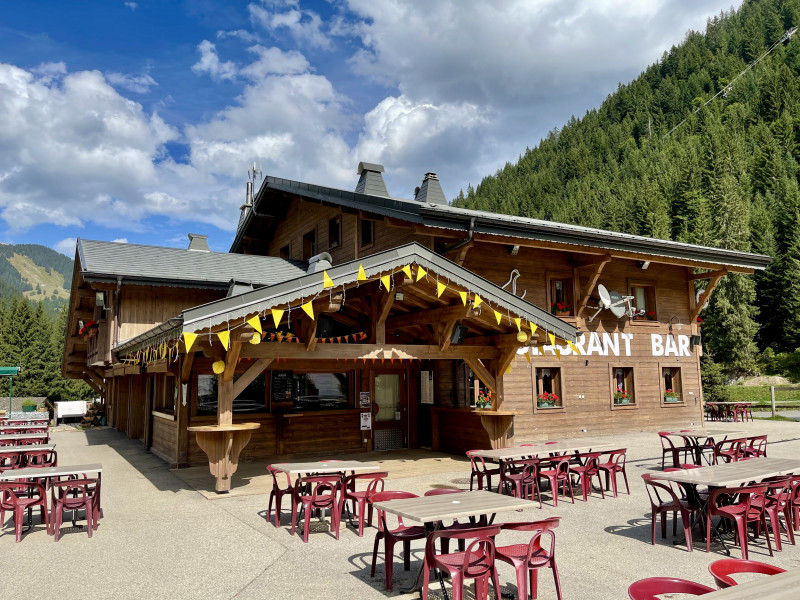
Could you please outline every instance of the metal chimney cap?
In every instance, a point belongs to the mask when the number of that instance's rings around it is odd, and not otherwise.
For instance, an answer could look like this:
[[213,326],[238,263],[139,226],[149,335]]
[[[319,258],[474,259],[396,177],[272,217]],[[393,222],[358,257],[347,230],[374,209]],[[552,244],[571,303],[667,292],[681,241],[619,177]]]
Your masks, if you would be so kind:
[[316,273],[331,268],[333,259],[328,252],[323,252],[311,257],[308,262],[307,273]]
[[207,242],[208,235],[189,233],[188,237],[190,241],[188,249],[189,250],[208,252],[211,252]]
[[357,174],[361,175],[365,171],[370,171],[379,173],[383,173],[385,170],[383,165],[372,163],[365,162],[361,161],[363,162],[359,162]]

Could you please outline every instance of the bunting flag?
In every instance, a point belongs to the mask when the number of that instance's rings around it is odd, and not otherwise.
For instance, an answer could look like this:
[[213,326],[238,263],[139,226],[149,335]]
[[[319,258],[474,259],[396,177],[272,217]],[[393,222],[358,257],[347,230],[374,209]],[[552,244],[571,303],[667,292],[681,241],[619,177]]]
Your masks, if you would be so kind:
[[260,344],[262,337],[260,333],[256,332],[254,332],[250,340],[250,344],[256,345]]
[[272,308],[271,312],[274,322],[276,328],[279,327],[282,318],[285,311],[282,309],[276,309]]
[[263,332],[260,319],[260,316],[257,314],[252,317],[246,321],[250,326],[258,332],[258,334],[262,334]]
[[419,282],[427,273],[423,267],[422,266],[418,266],[416,280],[416,282]]
[[225,361],[221,360],[217,361],[215,361],[212,365],[212,369],[214,373],[218,375],[223,373],[225,369]]
[[538,328],[538,325],[532,322],[529,322],[530,329],[531,331],[531,335],[533,336],[535,335]]
[[390,289],[391,276],[387,274],[388,275],[381,275],[380,280],[387,291],[391,290]]
[[559,361],[561,358],[561,353],[557,346],[556,348],[555,345],[553,348],[556,355]]
[[517,318],[519,317],[513,319],[516,325],[519,333],[521,330],[521,318]]
[[185,347],[186,352],[188,353],[193,345],[195,341],[199,334],[187,332],[183,332],[183,336]]
[[327,273],[327,271],[323,271],[323,289],[328,289],[334,287],[334,283],[333,281]]
[[407,276],[410,280],[412,278],[412,274],[410,265],[405,265],[402,269],[402,270]]
[[537,345],[536,348],[538,354],[544,355],[544,346],[542,345]]
[[459,293],[461,297],[463,305],[466,306],[467,301],[467,297],[468,295],[466,291],[460,291]]
[[502,318],[502,314],[496,310],[493,311],[498,325],[500,324]]
[[359,268],[357,277],[357,281],[366,281],[367,279],[364,269],[362,265],[359,265]]
[[532,360],[531,362],[530,352],[525,352],[525,357],[529,365],[530,363],[531,365]]
[[314,313],[312,301],[305,302],[307,303],[301,305],[301,307],[306,314],[313,320],[314,320]]
[[511,372],[512,370],[512,364],[509,364],[505,372],[505,374],[507,374]]
[[548,338],[550,342],[550,345],[554,347],[556,346],[556,342],[554,334],[550,333],[547,333]]
[[230,332],[230,330],[222,331],[217,333],[217,336],[222,344],[225,350],[229,350]]
[[446,285],[440,282],[437,282],[437,297],[441,297],[442,294],[446,288]]
[[567,341],[567,343],[571,350],[577,355],[581,355],[581,353],[577,346],[572,342],[571,341]]
[[479,307],[482,302],[483,302],[479,295],[475,294],[473,302],[473,304],[475,308]]

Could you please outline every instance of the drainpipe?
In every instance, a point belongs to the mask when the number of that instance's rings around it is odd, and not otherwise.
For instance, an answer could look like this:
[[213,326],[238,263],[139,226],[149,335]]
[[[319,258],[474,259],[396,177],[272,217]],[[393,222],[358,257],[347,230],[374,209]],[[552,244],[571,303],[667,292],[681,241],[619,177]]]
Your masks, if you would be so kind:
[[445,247],[442,252],[442,255],[445,255],[458,249],[464,246],[472,241],[474,232],[474,228],[476,223],[476,217],[472,217],[469,225],[468,236],[464,239],[459,241],[448,247]]

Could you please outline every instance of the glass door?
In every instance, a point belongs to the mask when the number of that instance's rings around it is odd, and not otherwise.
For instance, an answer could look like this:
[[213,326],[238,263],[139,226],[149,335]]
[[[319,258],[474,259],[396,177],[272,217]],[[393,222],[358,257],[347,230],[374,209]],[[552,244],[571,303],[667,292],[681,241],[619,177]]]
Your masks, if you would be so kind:
[[379,373],[374,375],[374,393],[373,414],[374,450],[386,450],[403,448],[407,447],[407,412],[405,392],[405,373]]

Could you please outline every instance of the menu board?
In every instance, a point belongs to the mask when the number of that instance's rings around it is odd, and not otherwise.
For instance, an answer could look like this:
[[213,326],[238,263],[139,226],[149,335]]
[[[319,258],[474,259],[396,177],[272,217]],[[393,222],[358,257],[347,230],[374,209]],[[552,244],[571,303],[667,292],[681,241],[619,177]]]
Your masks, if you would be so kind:
[[294,380],[293,371],[273,371],[271,382],[271,403],[273,411],[291,411],[293,404],[293,396]]

